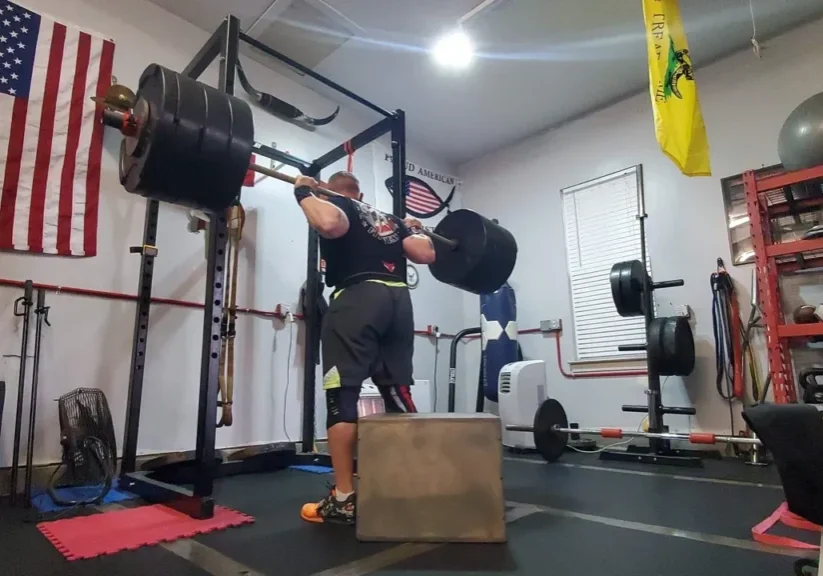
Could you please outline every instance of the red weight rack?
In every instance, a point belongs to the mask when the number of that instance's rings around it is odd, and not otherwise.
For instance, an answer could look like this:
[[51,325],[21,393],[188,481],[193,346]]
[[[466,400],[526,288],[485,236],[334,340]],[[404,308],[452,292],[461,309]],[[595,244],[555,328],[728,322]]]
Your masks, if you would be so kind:
[[823,165],[810,169],[769,175],[757,176],[753,170],[743,173],[743,183],[755,255],[758,295],[766,331],[769,367],[775,403],[793,403],[797,400],[788,339],[823,335],[823,322],[811,324],[800,324],[786,323],[786,317],[782,309],[780,293],[780,275],[806,267],[823,266],[823,255],[814,255],[800,259],[796,256],[811,253],[823,253],[823,239],[801,240],[779,243],[774,238],[772,220],[784,216],[810,211],[823,206],[823,196],[800,199],[795,201],[771,202],[769,196],[794,184],[823,179]]

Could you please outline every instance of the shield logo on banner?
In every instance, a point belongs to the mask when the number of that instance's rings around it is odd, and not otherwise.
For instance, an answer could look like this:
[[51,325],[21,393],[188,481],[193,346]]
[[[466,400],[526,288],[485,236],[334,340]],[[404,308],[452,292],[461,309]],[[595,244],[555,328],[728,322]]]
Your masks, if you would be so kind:
[[[429,184],[419,178],[412,176],[406,176],[406,211],[414,217],[423,219],[435,216],[448,207],[455,193],[457,186],[453,186],[452,190],[445,201],[441,199]],[[387,188],[394,196],[393,183],[393,178],[388,178],[385,182]]]

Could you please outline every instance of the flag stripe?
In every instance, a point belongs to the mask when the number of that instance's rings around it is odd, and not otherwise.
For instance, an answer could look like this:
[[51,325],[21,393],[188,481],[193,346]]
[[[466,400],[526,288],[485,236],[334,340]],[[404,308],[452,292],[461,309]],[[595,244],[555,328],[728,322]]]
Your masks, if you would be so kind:
[[2,191],[2,198],[0,198],[0,249],[10,249],[14,247],[13,236],[17,195],[27,116],[28,101],[21,98],[14,98],[9,134],[8,147],[6,152],[4,176]]
[[[96,254],[99,194],[101,170],[103,136],[102,109],[98,108],[95,113],[95,118],[90,147],[86,191],[86,203],[84,229],[84,252],[88,257]],[[111,41],[104,41],[102,50],[96,93],[97,97],[103,97],[107,89],[111,84],[111,78],[113,65],[114,45]]]
[[407,198],[406,204],[409,204],[418,206],[433,210],[439,207],[439,203],[434,204],[429,201],[416,197],[411,197],[411,196]]
[[20,162],[20,177],[17,189],[17,201],[15,206],[13,248],[21,250],[29,250],[29,240],[28,229],[32,198],[32,182],[35,172],[35,164],[41,114],[44,100],[45,85],[53,28],[53,24],[42,20],[40,26],[33,65],[32,79],[29,94],[29,100],[23,147]]
[[85,254],[84,248],[85,238],[84,230],[85,218],[89,153],[96,114],[96,104],[91,100],[91,96],[96,93],[100,64],[100,59],[103,48],[103,39],[92,37],[90,59],[84,91],[85,96],[83,106],[82,115],[80,145],[77,152],[77,159],[74,180],[73,209],[71,228],[71,246],[72,254]]
[[435,201],[430,198],[426,196],[422,196],[418,194],[411,194],[406,198],[414,200],[421,203],[433,205],[435,207],[440,205],[440,201]]
[[66,30],[64,25],[55,23],[53,29],[46,76],[44,97],[41,111],[38,142],[37,147],[31,193],[28,235],[28,242],[29,250],[33,252],[43,252],[43,230],[46,188],[48,184],[48,170],[51,160],[52,144],[57,98],[60,81],[61,66]]
[[65,154],[60,185],[58,225],[57,238],[57,253],[63,255],[71,255],[71,243],[72,217],[74,210],[74,197],[73,193],[77,154],[82,126],[82,119],[85,97],[86,76],[90,58],[91,37],[85,33],[80,33],[79,37],[72,90]]
[[43,220],[42,253],[58,254],[59,213],[61,197],[62,174],[66,161],[66,150],[69,136],[68,129],[71,110],[72,85],[77,57],[79,34],[75,29],[67,28],[64,40],[63,51],[60,62],[60,79],[57,92],[51,150],[46,181]]

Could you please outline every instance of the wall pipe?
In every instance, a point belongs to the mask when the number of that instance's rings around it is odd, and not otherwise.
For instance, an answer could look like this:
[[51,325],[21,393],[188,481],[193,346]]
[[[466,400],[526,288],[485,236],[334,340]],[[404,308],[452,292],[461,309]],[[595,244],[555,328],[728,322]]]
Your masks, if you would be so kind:
[[[34,282],[32,288],[44,290],[60,294],[67,294],[86,297],[133,302],[138,300],[137,296],[132,294],[110,291],[40,283]],[[194,309],[203,309],[205,304],[198,302],[151,296],[151,303]],[[245,307],[237,307],[236,313],[285,320],[288,315],[278,309],[272,311]],[[0,287],[24,288],[25,282],[8,279],[0,279]],[[433,336],[432,330],[415,330],[415,335],[426,336]],[[295,320],[303,320],[303,315],[296,313],[292,315]],[[441,333],[439,337],[452,339],[453,335]]]
[[[131,294],[109,291],[39,283],[33,283],[34,288],[65,294],[114,300],[137,302],[137,296]],[[560,332],[555,332],[557,364],[561,375],[568,379],[616,378],[621,377],[647,376],[647,372],[643,370],[631,371],[607,371],[573,374],[566,371],[563,364],[560,342]],[[151,300],[152,304],[160,304],[195,309],[202,309],[204,305],[198,302],[152,296]],[[278,310],[270,311],[238,306],[236,313],[285,320],[288,315]],[[0,279],[0,287],[23,288],[26,282],[8,279]],[[539,328],[518,330],[519,335],[538,334],[542,332]],[[415,334],[419,336],[435,336],[430,330],[415,330]],[[454,339],[455,335],[440,332],[439,338]],[[479,335],[469,335],[464,340],[479,338]],[[293,314],[294,319],[302,320],[302,314]]]

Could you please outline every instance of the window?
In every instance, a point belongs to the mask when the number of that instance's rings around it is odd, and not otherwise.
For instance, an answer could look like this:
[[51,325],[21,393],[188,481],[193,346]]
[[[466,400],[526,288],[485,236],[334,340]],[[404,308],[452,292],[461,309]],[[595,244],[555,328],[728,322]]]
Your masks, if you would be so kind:
[[609,276],[614,263],[629,260],[642,260],[640,222],[637,217],[642,201],[642,169],[640,165],[562,190],[568,264],[573,310],[577,356],[579,361],[637,358],[638,354],[617,351],[620,344],[635,344],[645,341],[645,325],[643,317],[624,318],[618,315],[612,297]]

